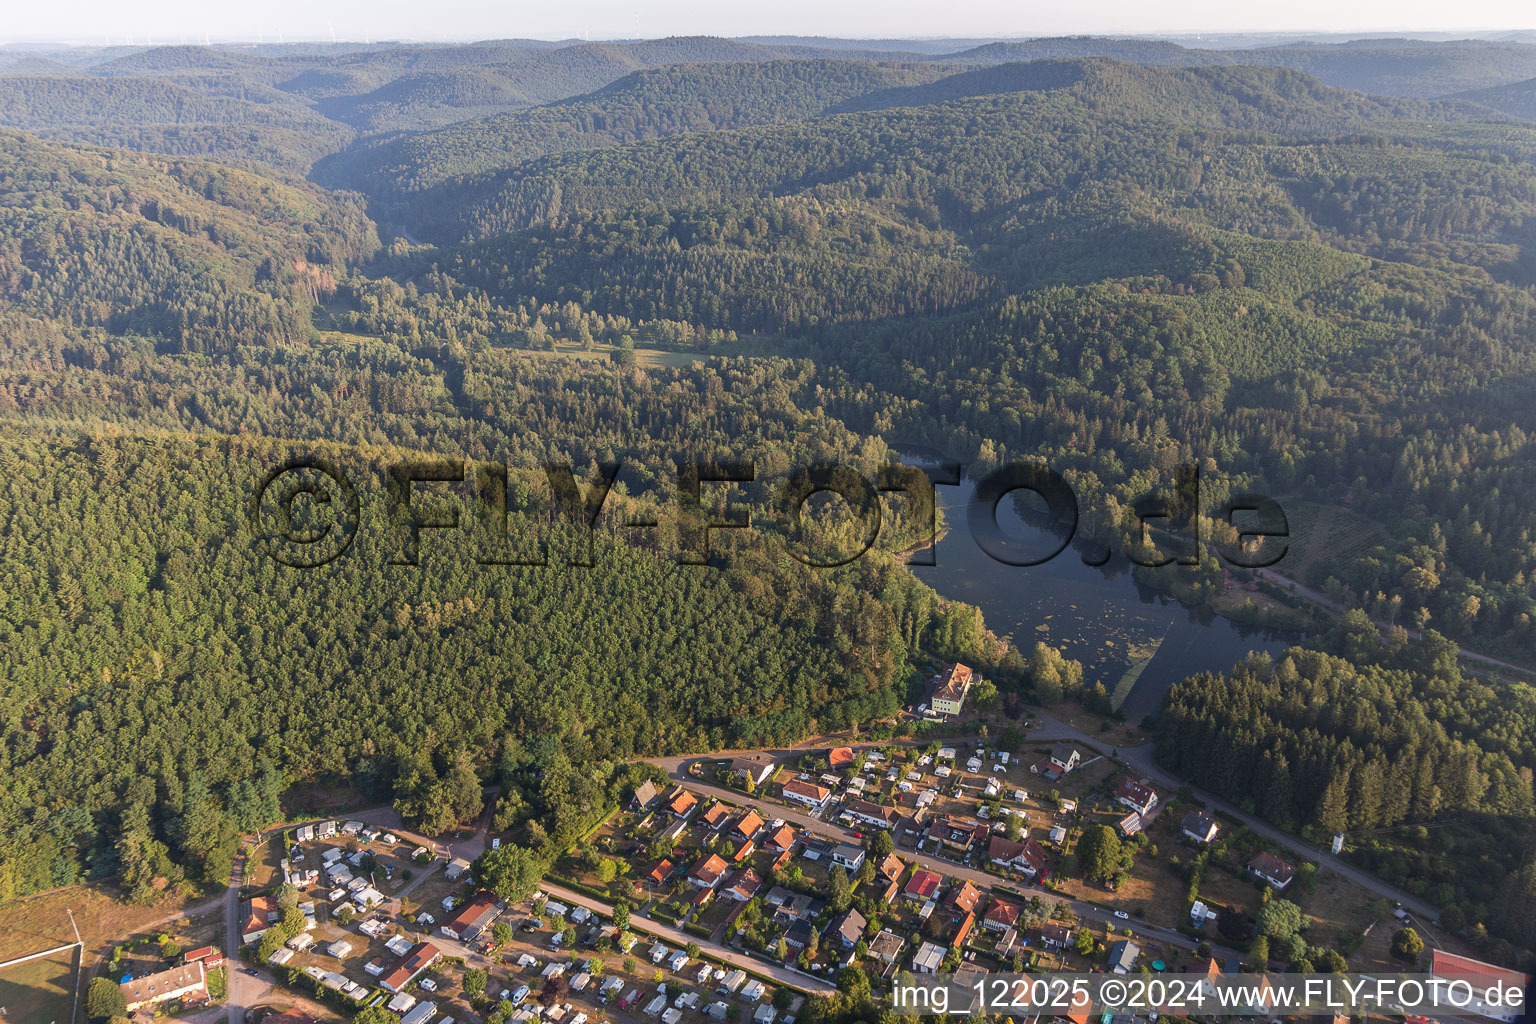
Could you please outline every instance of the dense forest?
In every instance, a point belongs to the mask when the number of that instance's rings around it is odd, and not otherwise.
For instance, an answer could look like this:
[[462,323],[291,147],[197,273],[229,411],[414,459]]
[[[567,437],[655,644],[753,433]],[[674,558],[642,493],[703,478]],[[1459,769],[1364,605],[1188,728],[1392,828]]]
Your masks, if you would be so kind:
[[[1295,830],[1357,834],[1350,856],[1429,900],[1502,960],[1532,946],[1534,882],[1516,853],[1532,843],[1535,707],[1529,687],[1480,678],[1456,647],[1536,665],[1536,459],[1536,126],[1526,122],[1536,47],[1513,42],[1379,40],[1218,51],[1144,40],[1062,39],[961,46],[690,38],[630,43],[115,49],[0,56],[0,602],[0,771],[0,899],[115,872],[140,899],[165,883],[219,879],[236,836],[322,788],[392,803],[422,827],[446,828],[479,812],[479,784],[499,780],[557,841],[618,791],[631,755],[789,740],[887,716],[907,700],[912,666],[938,656],[971,659],[1019,699],[1032,673],[965,605],[944,601],[904,570],[901,551],[924,537],[929,509],[890,445],[916,442],[979,469],[1041,457],[1070,478],[1097,530],[1137,534],[1136,502],[1198,466],[1209,517],[1231,496],[1250,491],[1351,510],[1374,538],[1297,571],[1348,614],[1304,648],[1179,683],[1155,724],[1167,766]],[[305,453],[346,469],[362,509],[350,548],[316,569],[270,559],[255,489],[279,462]],[[829,570],[864,537],[851,503],[819,502],[809,526],[785,503],[799,468],[831,461],[887,489],[872,553]],[[683,463],[753,464],[753,479],[691,497]],[[392,501],[391,465],[448,460],[407,511]],[[547,463],[610,495],[589,534]],[[714,531],[710,563],[696,566],[701,520],[750,514],[753,532]],[[322,503],[300,500],[293,521],[326,534]]]
[[1536,689],[1524,684],[1502,691],[1460,673],[1453,646],[1431,630],[1424,644],[1397,643],[1383,651],[1375,629],[1359,615],[1345,642],[1353,657],[1295,648],[1277,659],[1259,655],[1224,675],[1195,677],[1175,686],[1157,720],[1157,749],[1160,762],[1285,827],[1305,826],[1321,842],[1341,831],[1355,837],[1356,857],[1381,876],[1442,906],[1444,924],[1458,931],[1471,922],[1485,923],[1496,939],[1495,958],[1515,960],[1514,945],[1536,946],[1536,876],[1527,856],[1536,840],[1536,804],[1531,781],[1536,770]]

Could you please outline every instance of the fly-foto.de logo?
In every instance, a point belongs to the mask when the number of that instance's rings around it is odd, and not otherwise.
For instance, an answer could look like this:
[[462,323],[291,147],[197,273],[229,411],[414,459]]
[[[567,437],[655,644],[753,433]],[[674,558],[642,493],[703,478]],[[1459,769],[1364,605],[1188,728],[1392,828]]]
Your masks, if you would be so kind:
[[[869,476],[849,464],[816,463],[760,480],[754,461],[677,461],[668,499],[647,504],[653,514],[631,515],[618,524],[627,531],[673,529],[679,565],[719,565],[711,539],[721,531],[753,532],[753,501],[763,503],[792,557],[816,568],[846,565],[874,548],[888,517],[884,498],[900,495],[909,520],[923,524],[919,545],[908,545],[908,563],[934,565],[931,545],[938,532],[938,487],[960,487],[964,475],[958,463],[918,468],[894,463]],[[505,465],[454,458],[389,463],[368,483],[379,483],[389,565],[418,566],[428,538],[448,532],[473,532],[482,543],[473,560],[485,566],[541,566],[550,564],[549,545],[527,516],[512,516],[508,490],[514,475]],[[1198,466],[1180,465],[1173,485],[1147,494],[1129,506],[1127,535],[1142,542],[1123,545],[1125,558],[1141,566],[1198,565],[1208,544],[1229,565],[1251,569],[1275,565],[1287,552],[1288,522],[1277,501],[1262,494],[1236,494],[1215,510],[1202,510]],[[317,569],[349,552],[363,526],[360,486],[335,461],[300,455],[266,471],[256,486],[247,519],[258,548],[281,565]],[[1062,474],[1039,462],[1015,462],[996,467],[980,478],[966,507],[965,526],[980,549],[999,563],[1021,567],[1040,565],[1059,555],[1077,538],[1080,510],[1077,494]],[[549,462],[538,472],[549,517],[579,537],[564,564],[592,568],[592,541],[623,467],[621,462],[597,462],[595,476],[583,484],[568,463]],[[812,499],[820,495],[841,498],[851,525],[840,551],[830,553],[807,539]],[[1049,542],[1024,544],[1009,536],[998,518],[1005,497],[1030,493]],[[1080,543],[1082,561],[1101,565],[1113,555],[1106,542]],[[1201,519],[1226,524],[1225,539],[1220,545],[1201,536]]]

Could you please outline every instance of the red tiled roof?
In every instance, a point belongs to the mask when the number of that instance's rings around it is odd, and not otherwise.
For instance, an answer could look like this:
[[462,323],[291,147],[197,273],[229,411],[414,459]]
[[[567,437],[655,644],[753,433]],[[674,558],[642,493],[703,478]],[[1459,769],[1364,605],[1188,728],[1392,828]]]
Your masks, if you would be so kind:
[[789,850],[794,844],[796,840],[796,833],[790,825],[783,825],[764,841],[765,846],[772,846],[782,850]]
[[993,836],[989,843],[988,852],[989,858],[995,861],[1013,862],[1022,860],[1030,869],[1037,872],[1045,866],[1046,856],[1044,848],[1034,839],[1023,841],[1012,841],[1003,837]]
[[737,874],[730,887],[732,891],[741,895],[748,899],[755,895],[762,885],[762,880],[753,869],[747,869]]
[[829,756],[829,765],[834,768],[853,763],[854,759],[854,755],[852,749],[848,747],[840,747],[831,749]]
[[940,883],[940,878],[937,874],[924,870],[920,870],[915,872],[905,887],[905,893],[926,899],[931,897],[936,893]]
[[1261,852],[1248,863],[1248,869],[1282,881],[1287,881],[1294,876],[1295,870],[1293,866],[1268,852]]
[[937,686],[933,695],[933,700],[958,700],[964,696],[971,682],[972,674],[971,668],[958,662],[946,669]]
[[975,925],[976,915],[972,912],[968,912],[960,924],[951,942],[951,946],[960,946],[969,935]]
[[695,863],[689,872],[689,877],[710,885],[714,884],[728,868],[727,864],[720,856],[713,854],[709,854]]
[[1126,776],[1121,782],[1114,793],[1115,799],[1125,799],[1130,801],[1138,807],[1144,807],[1155,794],[1153,790],[1142,782]]
[[395,970],[381,980],[381,984],[389,990],[398,992],[406,986],[417,973],[431,966],[441,955],[441,951],[434,943],[424,942],[414,947],[406,956]]
[[952,890],[948,898],[949,902],[960,909],[968,912],[973,911],[980,898],[980,892],[970,881],[965,881],[959,886]]
[[496,913],[497,898],[492,892],[481,890],[462,906],[443,926],[461,934],[466,930],[481,925]]
[[1512,987],[1522,990],[1531,982],[1531,976],[1514,970],[1475,960],[1436,949],[1432,951],[1431,966],[1432,974],[1440,976],[1476,976],[1479,980],[1478,985],[1486,989],[1497,983],[1507,988]]
[[1016,926],[1021,910],[1019,906],[1009,902],[999,900],[994,902],[984,915],[983,920],[989,922],[1011,927]]

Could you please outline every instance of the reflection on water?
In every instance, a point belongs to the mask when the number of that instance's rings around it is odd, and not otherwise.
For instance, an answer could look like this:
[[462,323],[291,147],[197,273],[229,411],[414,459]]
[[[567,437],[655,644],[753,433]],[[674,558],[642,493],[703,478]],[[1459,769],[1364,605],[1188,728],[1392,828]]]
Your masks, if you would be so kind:
[[[1086,683],[1103,683],[1133,722],[1157,709],[1167,689],[1175,682],[1198,672],[1223,670],[1255,650],[1279,652],[1295,640],[1275,632],[1240,626],[1203,608],[1190,609],[1135,582],[1132,563],[1116,552],[1100,567],[1085,565],[1076,544],[1042,565],[1014,567],[992,559],[975,544],[967,519],[977,485],[969,478],[957,486],[937,488],[949,529],[936,545],[934,566],[913,566],[917,575],[943,596],[977,605],[994,633],[1009,635],[1026,655],[1038,639],[1058,648],[1068,657],[1082,661]],[[1044,554],[1058,547],[1060,538],[1022,519],[1013,501],[1005,499],[998,507],[998,521],[1013,550]],[[1171,565],[1158,571],[1187,571]]]

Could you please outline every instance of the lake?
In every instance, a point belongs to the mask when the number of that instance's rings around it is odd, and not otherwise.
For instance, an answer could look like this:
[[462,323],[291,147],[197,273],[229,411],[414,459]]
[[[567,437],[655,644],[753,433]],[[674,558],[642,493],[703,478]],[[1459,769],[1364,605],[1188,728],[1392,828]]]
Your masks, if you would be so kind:
[[[1297,636],[1240,625],[1202,608],[1189,608],[1136,582],[1132,563],[1117,552],[1102,567],[1087,566],[1072,545],[1049,561],[1036,566],[1011,566],[993,559],[974,540],[967,520],[969,508],[975,501],[976,481],[967,478],[958,486],[936,488],[949,528],[934,547],[935,566],[912,566],[915,573],[942,595],[980,607],[992,632],[1009,636],[1026,655],[1038,639],[1083,663],[1086,683],[1102,682],[1132,723],[1157,709],[1170,685],[1192,674],[1226,669],[1254,650],[1278,653],[1297,641]],[[999,503],[998,520],[1011,548],[1039,558],[1060,545],[1060,537],[1025,521],[1009,498]],[[1159,571],[1181,571],[1176,565]],[[907,456],[909,464],[923,464]]]

